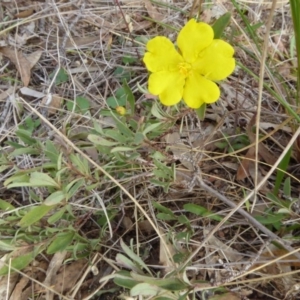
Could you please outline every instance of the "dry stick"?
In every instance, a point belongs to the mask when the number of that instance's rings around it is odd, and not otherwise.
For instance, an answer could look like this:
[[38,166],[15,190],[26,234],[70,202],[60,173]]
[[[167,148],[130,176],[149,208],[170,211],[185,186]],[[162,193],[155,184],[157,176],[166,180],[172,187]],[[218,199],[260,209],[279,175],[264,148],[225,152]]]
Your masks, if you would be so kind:
[[[22,275],[23,278],[27,278],[38,285],[44,288],[44,290],[49,290],[54,294],[58,295],[61,298],[59,299],[68,300],[73,300],[68,297],[63,295],[57,291],[52,287],[46,285],[40,282],[36,279],[21,271],[14,267],[10,264],[9,264],[4,261],[0,262],[5,265],[7,267],[20,275]],[[1,299],[3,299],[2,297]],[[7,295],[8,297],[8,294]]]
[[257,187],[258,183],[258,166],[259,158],[258,160],[259,154],[259,145],[258,141],[259,139],[260,117],[262,97],[264,80],[264,76],[266,64],[266,59],[268,51],[268,39],[272,23],[272,19],[275,11],[277,0],[273,0],[271,10],[267,21],[266,30],[263,46],[263,49],[260,61],[261,68],[260,66],[259,80],[258,101],[256,121],[256,134],[255,157],[255,170],[254,189],[255,193],[254,194],[254,198],[251,211],[252,212],[255,206],[256,201],[256,197],[258,189]]
[[285,241],[280,238],[275,234],[266,228],[260,223],[245,211],[241,207],[254,195],[256,191],[260,189],[275,170],[280,162],[286,154],[289,149],[298,137],[300,133],[300,126],[291,139],[289,143],[280,156],[276,162],[260,183],[258,183],[257,188],[250,193],[238,204],[236,204],[225,197],[204,183],[202,179],[198,177],[198,184],[203,188],[213,195],[217,197],[222,201],[233,208],[233,209],[206,237],[194,252],[190,256],[182,267],[185,268],[189,263],[195,257],[199,251],[205,244],[222,225],[237,211],[242,214],[248,219],[249,223],[256,227],[269,236],[271,240],[275,241],[281,245],[282,247],[291,252],[300,260],[300,253],[297,253],[300,249],[295,249],[292,247]]
[[[248,220],[248,222],[258,229],[264,233],[270,238],[273,240],[280,240],[280,238],[275,234],[267,228],[264,226],[247,212],[238,205],[233,202],[221,194],[217,191],[206,184],[203,180],[198,177],[198,182],[199,186],[205,190],[210,194],[216,197],[230,207],[236,210],[233,212],[237,211],[238,212],[244,217]],[[240,202],[243,203],[244,201]]]
[[214,282],[214,286],[219,286],[232,281],[236,279],[238,277],[244,276],[249,269],[255,264],[260,257],[263,251],[267,246],[269,243],[269,241],[268,241],[264,243],[263,244],[260,249],[256,254],[253,260],[251,261],[247,264],[245,264],[244,268],[240,271],[234,271],[227,266],[226,263],[223,266],[227,271],[230,275],[231,274],[229,277],[222,279],[219,281]]

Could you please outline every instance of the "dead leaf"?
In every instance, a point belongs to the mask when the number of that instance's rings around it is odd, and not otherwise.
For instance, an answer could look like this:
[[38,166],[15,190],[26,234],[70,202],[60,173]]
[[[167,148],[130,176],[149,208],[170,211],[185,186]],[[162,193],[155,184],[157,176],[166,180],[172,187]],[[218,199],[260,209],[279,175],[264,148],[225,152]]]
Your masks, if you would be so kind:
[[134,31],[139,31],[147,29],[153,25],[153,22],[146,20],[142,21],[141,21],[136,24],[134,24]]
[[23,293],[23,291],[27,285],[30,280],[30,278],[28,277],[21,277],[20,281],[19,281],[15,287],[13,292],[9,299],[12,300],[22,300],[29,299],[21,296]]
[[23,11],[19,13],[14,16],[14,19],[21,18],[25,18],[30,16],[35,13],[35,10],[33,9],[29,9],[24,11]]
[[175,254],[175,250],[174,246],[170,243],[166,236],[166,234],[164,234],[162,230],[159,231],[161,232],[160,237],[159,262],[165,267],[164,272],[167,273],[168,273],[174,270],[175,268],[173,261],[173,259],[172,259]]
[[176,159],[179,159],[183,166],[185,166],[188,170],[192,171],[194,170],[193,163],[193,159],[191,151],[191,148],[185,145],[181,140],[180,134],[178,132],[175,132],[168,134],[164,137],[168,145],[169,144],[168,148],[171,150]]
[[144,0],[145,7],[150,17],[154,20],[158,21],[162,21],[164,17],[161,13],[159,13],[157,9],[153,6],[150,0]]
[[30,69],[31,70],[39,60],[41,56],[42,52],[43,51],[36,51],[32,53],[27,56],[27,60],[29,61]]
[[75,261],[68,265],[62,267],[59,273],[55,278],[54,283],[54,290],[55,290],[60,293],[64,293],[72,290],[78,280],[82,275],[84,270],[84,266],[87,264],[86,260],[82,259],[83,260],[79,260]]
[[253,147],[249,148],[246,154],[242,160],[240,165],[237,170],[236,180],[243,180],[249,176],[250,174],[249,170],[250,168],[250,164],[254,164],[255,154],[255,149],[256,148]]
[[146,232],[144,233],[151,234],[154,230],[154,229],[151,224],[148,220],[146,220],[138,222],[138,227],[141,231],[142,232]]
[[63,98],[56,94],[49,94],[43,98],[41,102],[41,104],[47,108],[48,114],[50,116],[56,113],[59,108],[60,108],[62,104]]
[[15,87],[12,86],[10,87],[5,91],[4,90],[1,94],[0,92],[0,101],[4,101],[14,92],[15,88]]
[[[272,264],[270,264],[261,269],[257,271],[269,275],[274,275],[285,274],[284,276],[272,279],[272,282],[274,282],[279,290],[284,294],[290,291],[297,280],[296,280],[294,276],[288,274],[292,271],[292,267],[299,267],[300,264],[297,258],[293,255],[289,255],[291,256],[287,256],[282,260],[288,260],[288,262],[281,262],[281,260],[278,260]],[[274,244],[270,244],[267,249],[263,252],[258,260],[265,262],[269,260],[273,260],[278,258],[289,253],[286,250],[277,248]],[[253,269],[263,264],[261,263],[256,263],[252,268]],[[293,260],[294,262],[289,261]]]
[[[258,152],[259,154],[264,160],[266,162],[270,165],[273,166],[277,160],[277,158],[261,143],[259,143],[258,148]],[[252,128],[255,124],[256,120],[256,114],[254,114],[247,127],[247,132],[249,139],[251,143],[255,143],[256,142],[255,133],[252,132]]]
[[[215,264],[219,263],[220,259],[228,262],[232,262],[236,263],[240,261],[244,258],[244,255],[234,249],[226,244],[222,242],[214,236],[212,236],[205,245],[205,249],[206,253],[205,258],[206,265],[209,267]],[[214,278],[215,282],[221,282],[225,275],[222,269],[218,270],[213,270],[208,267],[207,273],[210,278]],[[243,265],[240,264],[235,264],[235,271],[240,271]],[[210,230],[207,228],[203,230],[204,237],[209,234]]]
[[[54,283],[57,277],[57,272],[58,270],[61,266],[67,254],[67,251],[61,251],[63,252],[59,252],[55,253],[51,260],[47,270],[46,277],[43,283],[44,285],[48,286],[52,286]],[[53,294],[51,291],[47,290],[47,299],[49,300],[53,299]]]
[[[255,155],[255,146],[251,146],[253,147],[249,148],[239,167],[237,171],[237,177],[236,175],[237,180],[242,180],[251,175],[251,167],[253,166],[256,158]],[[262,143],[259,143],[258,148],[258,155],[257,159],[262,159],[272,167],[275,163],[277,159]],[[252,128],[255,124],[256,120],[256,115],[254,114],[247,127],[247,134],[251,143],[255,143],[256,141],[255,133],[253,133]],[[255,174],[252,174],[253,175],[255,176]]]
[[27,23],[21,27],[19,31],[18,31],[13,34],[9,34],[8,37],[8,44],[14,49],[19,49],[25,45],[28,41],[30,39],[34,37],[38,37],[37,33],[36,35],[35,33],[35,29],[36,23],[32,21],[32,22]]
[[20,89],[20,93],[21,91],[22,95],[32,97],[37,99],[42,98],[46,95],[45,94],[35,90],[31,89],[27,87],[23,87]]
[[125,216],[124,217],[122,220],[122,224],[125,228],[126,230],[131,231],[133,228],[133,223],[129,217]]
[[[19,278],[19,274],[15,272],[15,273],[10,274],[10,276],[1,276],[0,279],[0,299],[9,299],[11,294],[17,283]],[[6,261],[7,259],[7,254],[0,259],[0,266],[2,267],[1,261]]]
[[30,82],[31,72],[32,67],[37,63],[41,56],[42,52],[43,51],[37,51],[32,53],[26,57],[25,57],[21,51],[18,51],[12,48],[6,47],[2,47],[1,49],[0,47],[0,52],[6,57],[15,65],[17,69],[20,74],[22,82],[23,82],[24,86],[28,86],[29,82]]
[[[210,249],[214,249],[213,250],[218,252],[220,258],[224,259],[227,261],[232,262],[236,262],[241,261],[244,257],[244,255],[231,247],[222,242],[217,238],[213,236],[208,240],[207,244],[208,244]],[[210,230],[204,228],[203,232],[205,236],[209,234]]]
[[[19,273],[13,273],[9,275],[11,276],[1,276],[0,279],[0,299],[10,299],[9,297],[16,285],[19,277]],[[33,247],[34,246],[30,246],[25,243],[20,247],[12,251],[9,255],[7,254],[0,258],[0,268],[4,267],[8,262],[9,264],[9,259],[13,259],[22,255],[24,255],[32,251]],[[6,264],[3,263],[6,262]]]

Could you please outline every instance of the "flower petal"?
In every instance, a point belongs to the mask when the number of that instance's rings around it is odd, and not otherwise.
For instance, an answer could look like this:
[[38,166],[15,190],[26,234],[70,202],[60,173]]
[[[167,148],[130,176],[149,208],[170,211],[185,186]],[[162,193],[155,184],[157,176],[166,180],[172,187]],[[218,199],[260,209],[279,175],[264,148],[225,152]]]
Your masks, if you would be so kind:
[[217,39],[212,42],[210,46],[205,49],[201,52],[197,61],[193,63],[193,69],[195,69],[201,74],[207,78],[207,79],[216,81],[218,80],[222,80],[229,76],[234,70],[235,66],[235,60],[233,57],[234,52],[234,48],[229,44],[222,40]]
[[197,22],[192,18],[181,30],[178,36],[177,41],[178,46],[186,62],[193,63],[197,58],[200,52],[211,44],[213,40],[214,34],[212,27],[205,23],[201,22]]
[[160,36],[158,36],[150,40],[149,40],[146,46],[148,52],[145,53],[143,60],[147,68],[151,72],[157,72],[165,70],[166,72],[167,70],[171,71],[176,69],[179,63],[183,61],[182,57],[176,50],[172,42],[168,38]]
[[186,83],[184,88],[183,99],[186,104],[191,108],[196,109],[200,107],[204,103],[212,103],[218,100],[220,96],[220,90],[218,86],[213,82],[209,80],[197,73],[194,70],[186,80]]
[[177,104],[182,98],[183,94],[183,89],[185,81],[185,77],[178,72],[160,71],[162,72],[153,73],[150,75],[148,85],[149,92],[154,95],[158,95],[160,100],[164,105],[169,106]]

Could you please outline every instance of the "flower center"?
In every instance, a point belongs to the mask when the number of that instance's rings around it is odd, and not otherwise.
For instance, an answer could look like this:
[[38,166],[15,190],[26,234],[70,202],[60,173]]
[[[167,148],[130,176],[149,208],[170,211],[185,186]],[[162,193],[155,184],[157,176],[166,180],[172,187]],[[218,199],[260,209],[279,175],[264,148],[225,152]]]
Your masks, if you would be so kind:
[[182,62],[178,64],[178,68],[180,73],[186,77],[188,76],[190,72],[192,67],[191,66],[189,63],[185,62]]

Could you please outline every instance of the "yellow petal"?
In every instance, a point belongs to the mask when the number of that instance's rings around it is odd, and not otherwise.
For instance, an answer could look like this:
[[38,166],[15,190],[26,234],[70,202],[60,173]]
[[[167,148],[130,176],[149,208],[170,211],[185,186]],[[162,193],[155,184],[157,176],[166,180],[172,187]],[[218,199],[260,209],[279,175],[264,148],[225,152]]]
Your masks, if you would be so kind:
[[148,41],[146,48],[148,52],[145,53],[143,60],[147,68],[151,72],[157,72],[165,70],[166,72],[167,70],[171,71],[176,69],[179,63],[183,61],[182,57],[176,50],[172,42],[166,37],[158,36]]
[[199,74],[193,71],[190,75],[186,80],[186,83],[184,88],[183,99],[186,104],[191,108],[196,109],[200,107],[204,103],[212,103],[218,100],[220,96],[220,90],[218,86],[213,82],[205,78]]
[[186,62],[193,63],[197,59],[198,55],[201,51],[207,47],[212,43],[214,35],[212,27],[205,23],[201,22],[197,22],[192,18],[181,30],[178,36],[177,41],[178,46]]
[[152,73],[149,78],[148,87],[149,92],[154,95],[158,95],[160,100],[164,105],[169,106],[177,104],[182,98],[183,94],[183,89],[185,81],[185,77],[178,72],[174,72],[162,71],[157,73]]
[[210,46],[203,50],[200,54],[198,59],[193,65],[193,69],[197,70],[201,74],[207,78],[207,79],[216,81],[218,80],[222,80],[229,76],[234,70],[235,66],[235,59],[233,58],[234,50],[232,46],[224,41],[216,39],[212,42]]

